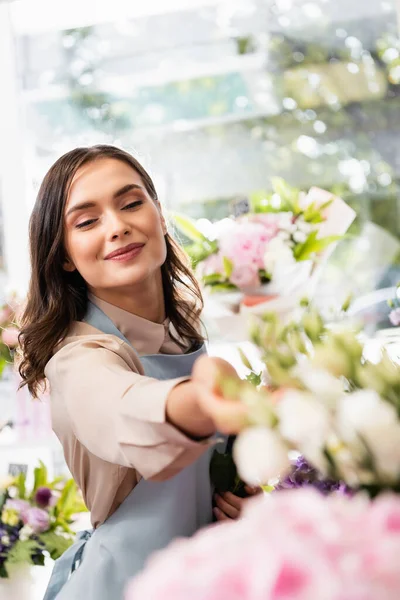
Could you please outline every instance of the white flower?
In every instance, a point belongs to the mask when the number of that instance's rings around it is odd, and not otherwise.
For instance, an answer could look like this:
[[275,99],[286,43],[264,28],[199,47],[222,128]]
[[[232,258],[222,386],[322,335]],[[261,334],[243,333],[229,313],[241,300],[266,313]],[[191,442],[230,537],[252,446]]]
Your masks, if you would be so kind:
[[296,445],[301,452],[302,446],[308,444],[312,441],[312,446],[319,447],[323,445],[329,432],[329,414],[323,403],[314,398],[312,395],[294,390],[290,390],[285,392],[277,407],[277,414],[279,421],[279,429],[283,437],[290,442]]
[[233,451],[233,455],[238,471],[240,477],[246,482],[251,485],[256,485],[265,484],[272,479],[278,477],[290,469],[290,462],[288,456],[288,449],[277,433],[265,427],[253,427],[247,429],[240,433],[235,443]]
[[314,225],[306,221],[302,218],[298,218],[296,221],[296,225],[298,229],[299,230],[307,235],[311,233],[311,232],[315,227]]
[[6,546],[9,545],[10,541],[10,539],[8,535],[3,535],[0,540],[2,544]]
[[299,365],[293,370],[293,374],[298,377],[305,387],[316,396],[323,403],[330,404],[343,394],[343,383],[326,370],[318,368],[315,368],[311,365],[305,363],[300,365]]
[[19,537],[21,541],[26,541],[31,537],[34,532],[34,531],[31,526],[27,525],[23,526],[25,527],[22,527],[19,533]]
[[379,475],[392,481],[398,479],[400,472],[400,425],[395,408],[372,390],[362,390],[349,394],[343,395],[339,402],[338,413],[338,427],[344,440],[356,447],[365,454],[367,450],[371,452],[374,464]]
[[279,229],[284,230],[291,232],[293,231],[293,213],[291,212],[286,212],[284,213],[280,213],[278,223]]
[[302,231],[299,230],[293,233],[293,238],[296,243],[303,243],[305,242],[307,238],[307,234]]
[[288,244],[288,243],[278,237],[275,237],[269,243],[263,258],[264,262],[265,270],[273,275],[276,270],[285,270],[296,262],[295,261],[292,250]]

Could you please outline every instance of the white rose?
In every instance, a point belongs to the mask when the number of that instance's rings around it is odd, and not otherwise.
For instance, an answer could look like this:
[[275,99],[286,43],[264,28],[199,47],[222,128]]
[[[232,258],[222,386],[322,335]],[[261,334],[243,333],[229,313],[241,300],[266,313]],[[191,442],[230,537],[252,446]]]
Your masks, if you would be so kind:
[[294,390],[290,390],[285,392],[277,407],[277,414],[279,421],[279,429],[283,437],[290,442],[296,445],[301,452],[303,445],[312,443],[313,447],[320,447],[324,443],[329,432],[329,414],[324,404],[313,397],[312,395]]
[[386,401],[381,399],[378,393],[372,390],[361,390],[350,394],[344,394],[339,402],[338,413],[338,427],[345,441],[358,447],[364,446],[363,441],[372,454],[375,467],[380,475],[391,480],[396,480],[400,474],[400,425],[395,408]]
[[288,456],[288,449],[277,433],[265,427],[253,427],[247,429],[240,433],[234,444],[233,455],[239,475],[244,481],[251,485],[256,485],[265,484],[270,480],[286,473],[290,468],[290,462]]

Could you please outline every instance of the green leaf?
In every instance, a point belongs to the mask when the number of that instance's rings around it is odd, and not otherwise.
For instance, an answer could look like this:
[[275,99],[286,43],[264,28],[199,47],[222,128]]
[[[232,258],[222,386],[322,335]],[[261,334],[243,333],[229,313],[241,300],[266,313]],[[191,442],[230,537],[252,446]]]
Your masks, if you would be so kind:
[[47,469],[45,465],[42,461],[38,461],[40,466],[34,469],[34,484],[31,495],[32,498],[39,487],[42,487],[47,486],[47,479],[48,475],[47,473]]
[[252,371],[249,375],[246,376],[246,380],[253,385],[257,387],[258,386],[261,384],[262,380],[262,374],[261,372],[259,373],[258,374]]
[[44,544],[46,549],[49,553],[52,559],[55,560],[59,558],[73,543],[73,538],[66,538],[65,536],[59,535],[53,531],[49,531],[44,533],[40,534],[39,539]]
[[299,190],[291,186],[281,178],[277,177],[273,177],[271,180],[274,191],[281,197],[282,203],[281,210],[286,211],[291,211],[295,214],[302,212],[299,205]]
[[57,506],[60,515],[67,517],[71,515],[77,493],[77,488],[75,483],[73,479],[69,479],[66,483],[59,499],[56,506]]
[[202,278],[204,284],[207,285],[212,285],[215,283],[223,283],[224,281],[224,276],[218,273],[212,273],[214,274],[204,275]]
[[7,558],[6,564],[8,565],[19,563],[32,563],[31,556],[34,551],[38,549],[38,544],[36,540],[29,539],[25,541],[18,540],[10,550],[8,553]]
[[175,214],[173,217],[175,223],[177,227],[186,237],[194,242],[197,242],[207,240],[207,238],[196,228],[195,221],[188,217],[179,214]]
[[233,271],[234,266],[232,261],[228,258],[224,256],[223,259],[223,263],[224,269],[226,276],[227,279],[229,279]]
[[193,267],[194,268],[201,262],[210,256],[218,251],[218,245],[216,241],[210,241],[205,239],[205,240],[187,245],[184,248],[190,259]]
[[318,232],[314,230],[308,237],[306,241],[302,244],[298,244],[294,249],[294,256],[298,262],[299,261],[308,260],[312,255],[317,254],[329,246],[333,243],[343,238],[343,236],[337,235],[328,236],[319,239],[317,238]]
[[26,497],[26,474],[21,472],[20,472],[16,480],[16,485],[18,492],[18,498],[23,499],[27,498]]
[[252,366],[243,350],[239,347],[238,346],[238,351],[242,362],[246,368],[252,371]]
[[220,492],[224,492],[232,490],[235,485],[235,481],[237,473],[235,465],[231,454],[225,453],[221,453],[216,450],[214,450],[210,463],[210,479],[215,488]]
[[226,282],[224,283],[220,283],[212,285],[210,291],[213,293],[224,292],[237,290],[238,288],[233,284]]

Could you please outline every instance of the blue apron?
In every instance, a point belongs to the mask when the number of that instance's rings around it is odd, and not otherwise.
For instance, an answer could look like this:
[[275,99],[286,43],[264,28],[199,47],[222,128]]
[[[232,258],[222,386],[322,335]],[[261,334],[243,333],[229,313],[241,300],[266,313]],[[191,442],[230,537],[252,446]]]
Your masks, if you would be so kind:
[[[94,531],[78,533],[78,541],[56,561],[44,600],[122,600],[124,589],[129,579],[141,570],[150,554],[167,546],[174,538],[191,536],[201,527],[212,522],[212,494],[209,472],[211,449],[208,449],[198,460],[167,481],[159,482],[141,480],[114,513]],[[148,355],[139,357],[146,376],[161,380],[190,375],[195,360],[206,351],[204,344],[192,353],[175,355]],[[131,345],[114,324],[96,305],[90,302],[85,322],[105,333],[114,335]]]

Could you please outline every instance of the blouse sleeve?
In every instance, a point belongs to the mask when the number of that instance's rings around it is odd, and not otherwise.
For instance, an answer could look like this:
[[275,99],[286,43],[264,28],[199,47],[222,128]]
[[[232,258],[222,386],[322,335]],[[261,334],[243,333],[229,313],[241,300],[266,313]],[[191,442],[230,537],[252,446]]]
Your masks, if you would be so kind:
[[146,479],[163,480],[171,477],[196,459],[213,443],[212,439],[197,441],[192,440],[166,421],[166,400],[173,387],[189,378],[185,377],[162,381],[141,374],[120,355],[120,342],[107,343],[112,347],[105,347],[104,342],[84,339],[64,346],[51,360],[46,369],[46,375],[49,380],[53,415],[57,412],[57,404],[61,402],[69,417],[70,423],[65,425],[91,453],[108,462],[136,469]]

